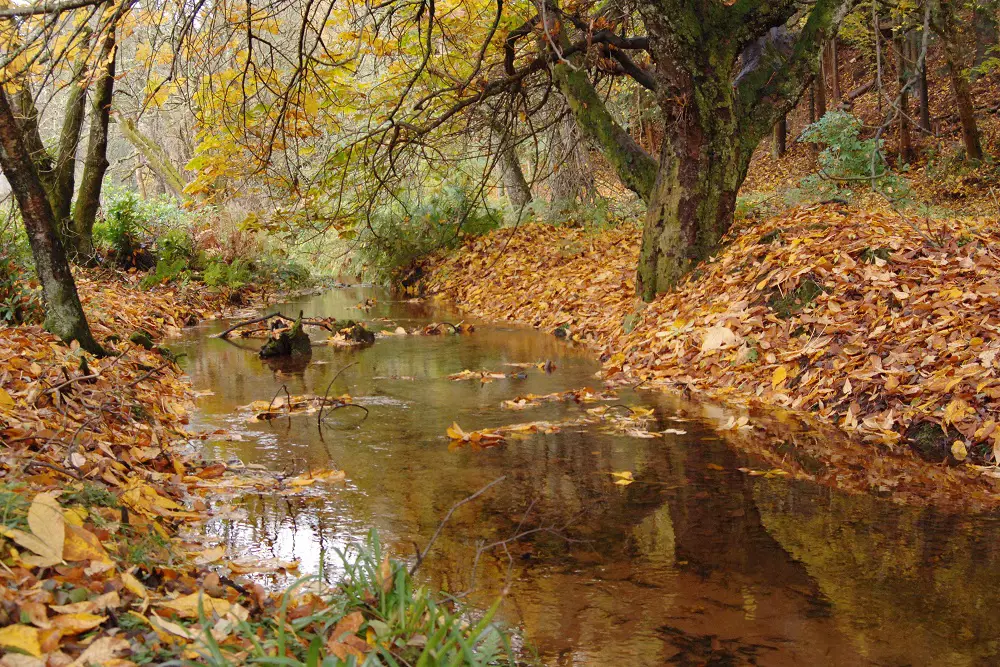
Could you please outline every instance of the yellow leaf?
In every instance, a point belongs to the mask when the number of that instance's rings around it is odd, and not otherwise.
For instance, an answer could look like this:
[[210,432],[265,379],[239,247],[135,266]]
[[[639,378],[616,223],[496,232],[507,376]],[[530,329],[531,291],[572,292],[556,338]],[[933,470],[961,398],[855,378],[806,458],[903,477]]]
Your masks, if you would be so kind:
[[223,616],[230,610],[231,603],[224,599],[214,598],[200,591],[176,599],[159,603],[155,606],[172,610],[182,617],[193,618],[199,618],[199,600],[206,617],[210,617],[213,613]]
[[14,401],[10,394],[4,389],[0,386],[0,407],[5,408],[10,408],[14,407]]
[[199,565],[205,565],[219,560],[224,557],[226,549],[224,545],[220,545],[200,552],[194,562]]
[[79,634],[97,627],[107,620],[107,616],[101,616],[89,613],[74,613],[57,616],[50,621],[52,626],[60,631],[64,635],[72,635]]
[[951,448],[951,452],[955,459],[961,461],[965,459],[968,453],[965,444],[961,440],[957,440],[953,442]]
[[137,596],[143,598],[147,598],[148,594],[147,590],[143,584],[130,573],[123,573],[121,576],[122,581],[127,590],[128,590]]
[[621,472],[612,472],[611,475],[619,479],[624,479],[632,481],[633,479],[633,473],[630,471],[623,471]]
[[447,434],[451,439],[456,440],[462,440],[466,439],[466,435],[459,426],[456,421],[451,426],[447,428]]
[[68,524],[66,528],[66,537],[62,555],[64,560],[71,561],[96,560],[102,562],[112,562],[97,536],[90,532],[76,525]]
[[129,641],[121,637],[104,636],[97,639],[87,647],[84,651],[69,667],[89,667],[93,665],[108,665],[114,663],[119,655],[127,653],[131,647]]
[[42,653],[38,629],[26,625],[18,624],[14,624],[0,629],[0,646],[17,649],[35,657],[41,657]]
[[772,388],[775,389],[783,383],[787,377],[787,370],[783,365],[777,367],[774,371],[772,377]]

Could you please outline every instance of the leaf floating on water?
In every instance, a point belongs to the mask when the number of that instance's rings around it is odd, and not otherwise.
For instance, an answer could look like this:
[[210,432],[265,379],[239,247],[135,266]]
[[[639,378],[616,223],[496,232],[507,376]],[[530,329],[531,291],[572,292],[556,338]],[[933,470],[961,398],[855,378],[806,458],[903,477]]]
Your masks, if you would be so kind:
[[632,471],[623,471],[621,472],[612,472],[611,474],[615,479],[614,484],[621,486],[627,486],[635,482]]

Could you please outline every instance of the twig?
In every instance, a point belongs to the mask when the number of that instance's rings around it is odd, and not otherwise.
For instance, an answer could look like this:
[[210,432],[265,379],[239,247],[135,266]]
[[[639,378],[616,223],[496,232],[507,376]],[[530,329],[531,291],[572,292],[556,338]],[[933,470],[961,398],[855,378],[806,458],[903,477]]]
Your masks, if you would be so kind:
[[352,362],[338,371],[330,382],[327,387],[320,405],[319,411],[317,417],[317,426],[320,427],[322,423],[322,416],[329,392],[335,382],[342,372],[357,364],[357,362]]
[[430,540],[422,552],[419,553],[415,562],[408,572],[411,576],[416,572],[428,554],[444,526],[449,520],[455,511],[461,506],[476,499],[497,484],[506,479],[506,475],[495,479],[471,495],[459,501],[452,506],[438,525]]

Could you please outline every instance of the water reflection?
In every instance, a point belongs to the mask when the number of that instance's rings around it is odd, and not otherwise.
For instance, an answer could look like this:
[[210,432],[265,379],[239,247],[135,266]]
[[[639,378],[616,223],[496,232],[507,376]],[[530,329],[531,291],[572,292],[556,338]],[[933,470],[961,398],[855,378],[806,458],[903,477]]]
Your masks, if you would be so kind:
[[[697,422],[679,422],[671,400],[656,394],[623,394],[619,402],[653,407],[659,426],[687,431],[660,439],[627,438],[584,427],[514,442],[499,450],[448,452],[445,429],[454,420],[467,429],[543,419],[556,421],[580,415],[581,406],[556,402],[516,413],[498,408],[503,399],[597,385],[595,364],[587,354],[549,336],[516,328],[482,327],[472,336],[392,337],[362,351],[318,347],[308,365],[266,364],[246,349],[209,337],[221,324],[198,328],[183,342],[195,388],[215,391],[199,404],[202,426],[226,425],[242,433],[241,441],[208,443],[207,455],[259,464],[291,474],[332,464],[347,470],[348,485],[323,497],[302,499],[254,495],[241,499],[238,513],[212,527],[234,544],[267,558],[301,558],[305,573],[336,564],[336,551],[360,540],[373,525],[400,556],[413,557],[454,503],[502,475],[506,480],[476,501],[458,509],[420,571],[433,583],[485,604],[503,593],[503,617],[521,625],[545,664],[736,665],[983,664],[998,652],[991,630],[998,529],[994,522],[971,518],[939,517],[866,498],[847,497],[804,484],[745,477],[735,469],[748,463]],[[315,419],[305,416],[248,425],[236,406],[271,397],[284,385],[291,394],[322,393],[339,368],[356,361],[333,387],[372,409],[369,420],[342,410],[320,438]],[[373,293],[361,288],[337,291],[288,306],[284,311],[355,318],[362,315],[352,307]],[[530,370],[525,378],[485,383],[448,381],[446,375],[466,369],[512,370],[504,363],[555,361],[555,373]],[[421,304],[392,303],[382,296],[368,318],[387,317],[408,328],[444,316]],[[632,470],[636,483],[616,487],[609,472]]]

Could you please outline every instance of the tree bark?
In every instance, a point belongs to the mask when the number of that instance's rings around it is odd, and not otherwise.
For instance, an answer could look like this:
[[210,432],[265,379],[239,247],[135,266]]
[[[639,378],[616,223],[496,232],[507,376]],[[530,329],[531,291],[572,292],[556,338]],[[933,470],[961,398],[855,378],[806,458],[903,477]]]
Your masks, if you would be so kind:
[[969,84],[963,74],[964,62],[958,27],[957,9],[952,0],[934,0],[933,15],[934,28],[941,39],[943,53],[962,128],[963,142],[968,159],[981,160],[983,156],[978,127],[976,122]]
[[973,24],[975,35],[975,52],[974,67],[980,66],[994,51],[1000,37],[1000,30],[998,30],[997,13],[997,0],[977,0],[974,4]]
[[104,177],[109,165],[107,157],[108,135],[115,77],[117,48],[115,30],[113,25],[107,32],[102,46],[98,65],[102,70],[94,92],[87,151],[76,205],[73,212],[72,231],[75,242],[73,250],[74,258],[77,262],[90,262],[94,261],[93,228],[99,206]]
[[787,115],[783,115],[775,124],[773,128],[771,152],[772,158],[777,159],[783,156],[786,152],[787,138]]
[[835,36],[829,43],[829,70],[831,78],[832,88],[832,99],[834,108],[841,103],[841,87],[837,41]]
[[912,163],[914,159],[909,116],[909,94],[904,89],[910,77],[909,42],[908,36],[900,28],[895,36],[894,43],[896,51],[897,81],[901,92],[899,96],[898,131],[898,140],[899,158],[902,163]]
[[119,127],[125,137],[143,156],[149,169],[182,201],[187,201],[192,198],[184,191],[186,184],[182,174],[174,165],[165,151],[146,136],[141,133],[134,120],[127,118],[120,118]]
[[103,355],[104,351],[94,338],[81,305],[69,264],[56,228],[53,212],[45,190],[40,180],[19,128],[5,90],[0,85],[0,166],[10,185],[19,206],[33,256],[36,273],[42,285],[46,306],[46,328],[67,343],[77,341],[83,349],[96,355]]
[[599,148],[609,162],[624,185],[648,203],[657,174],[657,163],[612,117],[583,69],[574,69],[565,62],[552,68],[554,81],[565,99],[583,135]]

